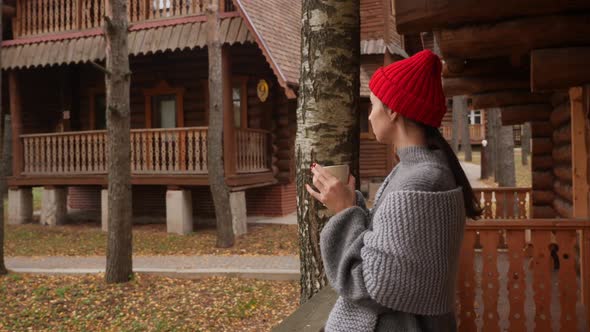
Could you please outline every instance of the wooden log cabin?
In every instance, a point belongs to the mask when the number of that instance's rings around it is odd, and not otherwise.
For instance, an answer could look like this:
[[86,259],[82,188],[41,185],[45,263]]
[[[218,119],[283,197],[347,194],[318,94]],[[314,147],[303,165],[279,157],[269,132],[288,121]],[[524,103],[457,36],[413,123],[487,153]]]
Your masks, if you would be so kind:
[[[106,224],[106,147],[104,74],[92,64],[104,64],[104,40],[101,26],[106,0],[5,0],[2,63],[4,73],[4,108],[11,114],[13,163],[9,180],[9,220],[13,223],[28,222],[32,216],[31,187],[43,187],[41,223],[53,225],[65,222],[67,211],[97,218]],[[215,222],[213,203],[207,184],[208,65],[206,48],[205,13],[206,0],[181,0],[159,1],[130,0],[128,5],[130,66],[132,71],[131,90],[131,121],[133,213],[135,221],[158,222],[174,219],[166,212],[169,205],[191,210],[194,220],[183,221],[192,225]],[[300,61],[300,1],[280,0],[233,1],[221,0],[221,32],[224,45],[224,70],[226,113],[226,180],[240,205],[245,205],[248,216],[283,216],[294,212],[296,203],[293,156],[296,127],[296,101]],[[383,0],[362,0],[362,20],[361,117],[366,120],[369,107],[368,80],[377,67],[406,57],[402,37],[395,32],[391,2]],[[385,177],[395,164],[392,147],[377,143],[365,120],[361,146],[361,177],[365,182]]]
[[[495,1],[453,0],[395,0],[395,19],[397,31],[407,37],[416,48],[421,34],[434,32],[436,45],[443,57],[443,84],[446,96],[467,95],[476,109],[500,108],[503,125],[531,124],[532,137],[532,189],[491,188],[475,191],[485,210],[481,220],[467,220],[461,251],[456,292],[456,314],[459,331],[590,331],[590,47],[590,3],[586,0],[558,1],[547,0]],[[336,299],[334,290],[326,286],[273,331],[321,330]]]
[[[396,27],[400,33],[433,32],[444,61],[443,82],[446,96],[468,95],[475,109],[500,108],[503,125],[519,125],[529,122],[532,129],[532,188],[529,205],[532,213],[523,216],[513,215],[505,216],[488,214],[490,203],[486,201],[486,217],[497,220],[468,221],[463,244],[457,296],[459,331],[517,331],[534,330],[587,331],[590,327],[590,220],[589,215],[590,153],[590,60],[588,46],[590,41],[590,1],[505,1],[477,2],[469,0],[419,0],[396,0]],[[514,200],[496,202],[505,209],[522,203],[516,191]]]
[[[106,150],[104,74],[92,65],[104,63],[105,54],[102,24],[106,0],[19,0],[6,3],[4,38],[2,45],[2,64],[5,92],[4,109],[10,111],[12,127],[13,174],[9,177],[9,220],[13,223],[27,222],[32,218],[31,187],[43,187],[41,222],[47,224],[62,224],[67,210],[95,211],[105,221]],[[139,220],[166,219],[170,224],[169,206],[189,210],[196,220],[183,220],[192,225],[214,219],[213,203],[207,184],[208,69],[205,21],[205,0],[144,1],[130,0],[128,4],[130,65],[132,73],[131,90],[131,157],[134,217]],[[236,197],[235,204],[247,207],[248,215],[284,215],[295,211],[294,165],[293,161],[296,100],[299,64],[296,60],[299,53],[300,33],[298,29],[300,6],[291,1],[226,1],[220,1],[223,53],[223,73],[226,122],[225,165],[228,184]],[[267,25],[277,13],[284,13],[280,24]]]

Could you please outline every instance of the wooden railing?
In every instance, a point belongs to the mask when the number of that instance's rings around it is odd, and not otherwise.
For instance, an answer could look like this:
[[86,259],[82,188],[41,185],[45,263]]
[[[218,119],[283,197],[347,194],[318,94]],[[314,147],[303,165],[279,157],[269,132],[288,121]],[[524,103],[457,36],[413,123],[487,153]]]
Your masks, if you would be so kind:
[[[106,131],[92,131],[21,135],[24,158],[23,175],[62,175],[85,174],[105,174],[107,170],[107,142]],[[204,174],[208,173],[207,158],[207,127],[191,127],[187,128],[159,129],[131,129],[131,168],[133,174]],[[237,129],[236,134],[236,164],[238,173],[254,173],[268,171],[270,167],[270,135],[268,131],[253,129]]]
[[267,171],[270,169],[269,147],[270,137],[270,132],[264,130],[252,129],[236,129],[236,140],[237,144],[236,151],[236,155],[237,173],[251,173]]
[[[469,126],[470,139],[472,142],[475,141],[480,141],[484,139],[485,137],[482,125],[480,124],[474,124]],[[443,125],[440,129],[442,134],[445,139],[450,141],[452,139],[452,135],[453,131],[452,126],[448,125]]]
[[588,331],[588,323],[590,303],[590,221],[559,220],[495,220],[467,222],[460,259],[457,294],[457,314],[459,331],[551,331],[555,328],[560,331]]
[[[97,28],[102,26],[107,4],[107,0],[17,0],[17,13],[14,22],[15,37],[21,37],[35,35],[57,33],[74,30]],[[150,20],[182,16],[203,15],[209,0],[129,0],[127,5],[129,24]],[[220,0],[221,11],[235,11],[232,1]]]
[[131,168],[133,173],[140,174],[175,174],[179,173],[188,174],[207,174],[207,127],[192,127],[190,128],[156,129],[131,130]]
[[474,188],[474,193],[479,200],[483,211],[482,219],[527,219],[531,217],[532,195],[532,188],[516,188],[502,187],[500,188]]
[[45,134],[23,135],[21,136],[24,154],[24,167],[23,174],[41,174],[45,175],[56,174],[77,174],[106,173],[106,131],[86,131],[84,132],[77,132],[53,134]]

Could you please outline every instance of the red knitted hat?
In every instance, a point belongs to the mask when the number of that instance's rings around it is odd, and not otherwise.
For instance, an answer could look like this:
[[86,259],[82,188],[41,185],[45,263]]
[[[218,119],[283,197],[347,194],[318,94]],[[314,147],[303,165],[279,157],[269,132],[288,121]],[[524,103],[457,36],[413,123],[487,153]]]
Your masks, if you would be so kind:
[[378,69],[372,77],[369,83],[369,88],[378,99],[393,111],[411,119],[433,127],[439,127],[446,110],[445,97],[443,93],[441,77],[442,65],[439,57],[427,49],[408,58]]

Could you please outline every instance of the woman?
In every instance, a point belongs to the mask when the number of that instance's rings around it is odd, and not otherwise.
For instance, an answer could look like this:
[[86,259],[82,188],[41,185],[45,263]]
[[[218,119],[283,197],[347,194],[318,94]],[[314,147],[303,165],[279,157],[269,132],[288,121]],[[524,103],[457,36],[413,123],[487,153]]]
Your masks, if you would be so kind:
[[454,308],[455,286],[459,253],[466,217],[477,219],[481,211],[468,180],[451,148],[438,130],[446,109],[445,98],[442,91],[440,59],[430,51],[425,50],[407,59],[377,70],[369,83],[372,107],[369,119],[378,142],[396,145],[400,162],[387,177],[376,195],[374,207],[368,211],[360,192],[355,192],[355,179],[350,177],[348,185],[339,182],[319,165],[312,165],[314,188],[307,184],[308,192],[336,214],[329,221],[320,234],[320,246],[327,277],[331,285],[340,295],[326,323],[325,331],[456,331]]

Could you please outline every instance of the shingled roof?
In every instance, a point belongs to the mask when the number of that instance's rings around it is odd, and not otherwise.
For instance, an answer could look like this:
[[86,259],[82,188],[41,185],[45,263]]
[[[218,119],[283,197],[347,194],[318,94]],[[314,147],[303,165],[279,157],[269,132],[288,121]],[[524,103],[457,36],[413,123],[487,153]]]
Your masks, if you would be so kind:
[[302,4],[301,0],[234,0],[241,14],[251,29],[255,38],[276,75],[281,83],[294,86],[298,85],[301,59],[300,51],[301,39],[301,14]]

